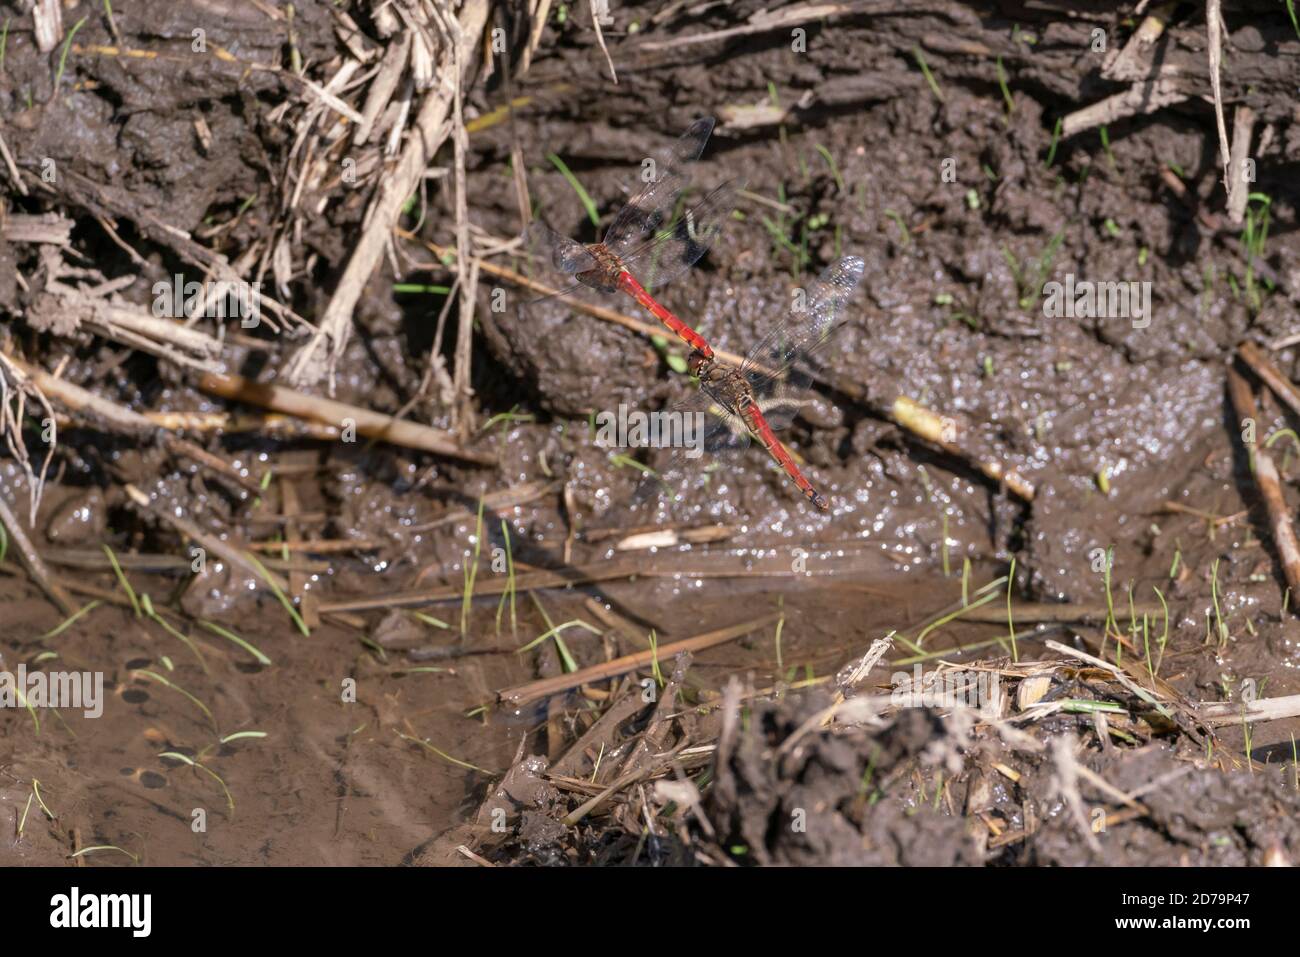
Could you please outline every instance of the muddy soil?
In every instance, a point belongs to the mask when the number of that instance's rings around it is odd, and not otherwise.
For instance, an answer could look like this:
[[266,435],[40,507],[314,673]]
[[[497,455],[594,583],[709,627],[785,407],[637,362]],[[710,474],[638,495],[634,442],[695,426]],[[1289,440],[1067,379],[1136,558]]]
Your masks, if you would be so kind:
[[[1121,862],[1151,866],[1257,866],[1293,860],[1300,841],[1296,820],[1300,797],[1290,782],[1277,775],[1229,775],[1180,763],[1161,747],[1088,752],[1087,768],[1127,793],[1140,793],[1152,783],[1140,821],[1107,824],[1095,848],[1089,846],[1087,827],[1080,828],[1054,787],[1059,779],[1050,754],[1014,755],[1018,778],[1013,782],[1002,773],[1011,750],[929,710],[907,710],[880,730],[824,739],[791,750],[776,774],[769,755],[828,703],[814,694],[796,705],[760,708],[735,749],[724,758],[708,809],[723,842],[757,864],[873,866],[1078,865]],[[992,838],[978,818],[993,815],[1008,827]],[[959,783],[948,788],[942,783],[946,772]],[[1070,720],[1052,732],[1069,733]]]
[[[597,411],[663,408],[691,394],[682,348],[481,274],[465,403],[451,389],[459,302],[446,303],[455,272],[419,241],[402,240],[364,287],[335,377],[305,391],[451,430],[496,466],[259,422],[184,433],[231,468],[222,471],[91,417],[61,414],[59,442],[30,536],[57,576],[95,606],[69,625],[9,553],[0,565],[0,650],[6,670],[59,666],[104,674],[105,713],[0,710],[0,818],[15,829],[0,862],[65,863],[85,847],[84,863],[473,863],[455,847],[520,756],[559,757],[619,688],[603,683],[518,707],[497,692],[589,664],[773,614],[781,619],[695,655],[686,700],[706,703],[737,674],[753,689],[825,678],[892,630],[907,635],[964,594],[1014,569],[1013,602],[1105,603],[1107,551],[1115,605],[1169,603],[1161,678],[1192,702],[1300,694],[1300,630],[1224,380],[1240,342],[1257,342],[1290,380],[1300,380],[1300,347],[1273,345],[1300,331],[1300,131],[1292,72],[1300,41],[1278,5],[1227,4],[1226,89],[1260,116],[1253,193],[1267,197],[1267,240],[1255,248],[1227,218],[1212,107],[1201,98],[1204,22],[1178,22],[1159,49],[1192,83],[1183,102],[1061,139],[1058,119],[1122,88],[1082,54],[1095,26],[1122,44],[1136,26],[1112,9],[1085,14],[1024,4],[889,5],[806,25],[802,45],[784,28],[682,45],[681,40],[749,24],[761,4],[672,9],[620,2],[605,33],[620,81],[614,86],[586,17],[556,11],[525,73],[518,40],[467,87],[466,196],[474,230],[504,239],[522,231],[513,169],[524,170],[532,213],[584,243],[599,235],[554,155],[589,195],[603,227],[626,199],[640,163],[703,114],[721,117],[699,170],[699,190],[742,175],[748,190],[704,261],[665,289],[665,301],[719,348],[743,354],[789,309],[792,291],[840,255],[862,256],[867,269],[848,321],[817,354],[817,383],[784,438],[832,507],[817,513],[759,449],[699,470],[680,501],[634,500],[642,470],[592,439]],[[292,27],[245,4],[137,3],[108,20],[85,3],[66,5],[68,26],[86,15],[64,56],[39,50],[25,5],[0,2],[9,27],[0,77],[0,134],[33,188],[47,159],[59,176],[22,196],[2,177],[8,216],[54,213],[72,220],[67,249],[0,235],[2,347],[137,413],[253,414],[202,389],[196,371],[69,323],[41,297],[50,278],[115,286],[121,300],[147,308],[154,283],[227,260],[262,275],[287,309],[315,323],[356,246],[373,192],[301,173],[303,81],[249,63],[342,64],[349,52],[345,12],[378,52],[387,44],[369,4],[296,3]],[[556,826],[556,796],[510,812],[510,839],[492,844],[493,860],[523,863],[719,863],[700,843],[737,862],[915,864],[1258,864],[1272,854],[1298,860],[1292,719],[1218,728],[1211,747],[1169,732],[1123,749],[1098,741],[1091,716],[1056,716],[1043,736],[1079,735],[1082,763],[1127,793],[1187,770],[1100,836],[1099,852],[1063,816],[1050,761],[954,734],[947,716],[909,711],[887,726],[822,739],[783,765],[771,753],[825,698],[787,689],[777,704],[757,703],[742,740],[709,771],[708,836],[694,819],[648,851],[624,814]],[[255,544],[313,626],[305,637],[267,587],[217,555],[196,572],[192,538],[130,502],[128,483],[218,540]],[[1044,285],[1066,279],[1150,283],[1150,321],[1046,315]],[[281,329],[225,330],[221,370],[279,384],[306,333],[289,319]],[[398,226],[444,250],[455,245],[454,154],[448,142]],[[887,414],[902,395],[963,424],[962,455],[915,437]],[[956,620],[931,639],[958,661],[986,657],[1007,625]],[[619,551],[632,532],[722,526],[707,542]],[[14,457],[0,458],[0,496],[25,520],[31,485]],[[498,598],[513,570],[559,569],[574,583]],[[558,280],[520,244],[483,260],[554,285]],[[1098,653],[1103,629],[1078,624],[1021,642],[1032,659],[1046,636]],[[1284,431],[1273,446],[1293,512],[1300,459]],[[1261,389],[1260,441],[1300,423]],[[1034,486],[1032,502],[987,477],[977,461],[990,458]],[[165,621],[135,612],[103,546]],[[794,806],[827,808],[806,833],[774,826]],[[891,784],[862,796],[865,768]],[[574,296],[634,316],[630,302]],[[347,151],[309,140],[332,165]],[[294,191],[311,215],[284,217]],[[386,163],[371,143],[362,170]],[[592,568],[630,570],[593,583]],[[289,535],[319,544],[278,550]]]

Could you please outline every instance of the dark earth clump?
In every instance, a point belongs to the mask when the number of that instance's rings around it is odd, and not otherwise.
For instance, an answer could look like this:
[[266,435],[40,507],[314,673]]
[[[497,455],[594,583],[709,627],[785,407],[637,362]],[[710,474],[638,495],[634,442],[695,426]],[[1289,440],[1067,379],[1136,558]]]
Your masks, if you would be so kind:
[[[907,711],[881,729],[808,740],[782,754],[781,745],[828,702],[824,699],[757,709],[734,754],[720,771],[708,808],[734,855],[761,864],[923,865],[946,866],[957,864],[1088,866],[1257,866],[1297,860],[1300,855],[1300,798],[1290,777],[1271,773],[1225,775],[1178,760],[1167,745],[1151,745],[1136,751],[1088,752],[1086,766],[1124,792],[1136,792],[1154,781],[1165,782],[1141,797],[1148,813],[1106,828],[1104,852],[1092,850],[1055,788],[1057,773],[1049,754],[1017,755],[1021,780],[987,785],[1002,751],[995,738],[957,728],[931,711]],[[935,773],[946,765],[958,784],[950,794],[957,807],[995,810],[1023,829],[1026,816],[1036,822],[1018,842],[991,849],[982,827],[970,828],[934,794]],[[1098,792],[1085,784],[1082,789],[1092,800]]]
[[[1028,728],[1038,751],[931,708],[781,744],[827,701],[821,682],[886,633],[908,638],[969,592],[994,587],[1002,620],[965,615],[934,631],[919,652],[1009,668],[1008,617],[1020,660],[1056,657],[1043,638],[1121,665],[1167,700],[1237,706],[1300,693],[1300,628],[1252,458],[1267,441],[1291,515],[1300,503],[1300,413],[1258,382],[1253,446],[1224,384],[1242,343],[1255,344],[1290,382],[1299,380],[1300,37],[1282,3],[1224,2],[1222,93],[1229,136],[1243,107],[1254,115],[1247,225],[1234,223],[1225,198],[1203,12],[1185,4],[1146,47],[1130,5],[887,0],[775,27],[763,18],[796,5],[615,3],[605,36],[620,82],[614,86],[589,20],[561,3],[531,50],[529,24],[498,4],[468,45],[461,122],[467,223],[457,236],[458,151],[440,139],[356,296],[331,374],[296,381],[289,370],[340,290],[424,100],[445,85],[400,72],[364,143],[356,126],[387,56],[427,21],[417,0],[294,3],[209,2],[65,3],[58,43],[42,50],[28,2],[0,0],[0,135],[24,188],[0,159],[0,354],[108,402],[110,409],[53,401],[59,434],[34,522],[31,479],[14,444],[0,450],[0,496],[75,606],[61,610],[22,564],[14,535],[0,551],[0,668],[78,668],[104,674],[104,715],[0,709],[0,818],[16,822],[0,862],[62,864],[87,845],[123,848],[77,859],[94,865],[163,864],[594,864],[1256,864],[1298,860],[1295,718],[1210,725],[1196,708],[1152,725],[1148,705],[1111,681],[1126,716],[1054,713]],[[720,118],[699,171],[699,191],[741,174],[749,191],[706,257],[662,296],[718,348],[742,354],[790,310],[791,290],[845,254],[867,262],[848,322],[814,357],[815,386],[783,438],[832,507],[818,513],[759,450],[699,470],[680,501],[633,501],[651,455],[596,444],[591,417],[602,410],[664,408],[691,393],[683,350],[519,285],[560,282],[521,242],[521,207],[583,243],[600,237],[565,169],[607,227],[648,156],[704,114]],[[111,309],[149,316],[156,283],[224,276],[231,268],[273,300],[259,326],[196,320],[216,351],[123,335]],[[466,455],[439,454],[222,396],[213,374],[234,375],[441,429]],[[647,666],[518,705],[497,692],[768,615],[745,635],[701,651],[679,683]],[[1151,283],[1150,317],[1047,315],[1047,287],[1067,279]],[[1164,70],[1163,105],[1062,132],[1067,118]],[[675,712],[645,702],[562,774],[555,766],[603,713],[665,678]],[[1068,734],[1078,763],[1128,799],[1077,780],[1092,838],[1070,811],[1053,742]],[[14,366],[2,365],[7,400],[38,474],[48,446],[35,398],[17,410]],[[258,555],[312,634],[304,636],[260,571],[216,554],[197,562],[195,533]],[[744,730],[716,752],[718,693],[737,674],[745,679]],[[922,437],[899,421],[900,397],[949,418],[959,438]],[[664,735],[644,777],[620,784],[613,772],[651,729]],[[1056,699],[1097,696],[1102,670],[1057,681]],[[882,687],[915,650],[898,641],[867,683]],[[468,296],[455,260],[458,238],[483,268]],[[1110,614],[1054,622],[1041,605],[1110,607]],[[559,577],[501,600],[506,581],[544,570]],[[630,534],[659,530],[688,543],[619,548]],[[990,476],[988,462],[1032,485],[1032,499]],[[629,300],[574,298],[647,321]],[[583,803],[618,783],[606,803],[566,825]],[[49,811],[27,813],[36,780]]]

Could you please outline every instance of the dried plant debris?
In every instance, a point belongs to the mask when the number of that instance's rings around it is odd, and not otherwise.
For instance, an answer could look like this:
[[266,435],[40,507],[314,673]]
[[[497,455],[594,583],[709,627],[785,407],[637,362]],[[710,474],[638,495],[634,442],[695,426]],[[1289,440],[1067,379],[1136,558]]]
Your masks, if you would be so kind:
[[[1114,748],[1099,743],[1091,716],[1057,713],[1028,725],[1027,733],[985,722],[970,708],[893,707],[872,726],[817,727],[832,699],[816,692],[734,703],[738,719],[725,725],[707,766],[689,775],[659,768],[653,787],[640,775],[571,776],[536,756],[523,759],[492,792],[477,820],[498,819],[475,850],[494,863],[566,865],[585,863],[663,864],[976,866],[1006,864],[1083,864],[1256,865],[1292,862],[1300,852],[1300,795],[1287,772],[1223,773],[1168,737],[1145,744],[1116,737]],[[634,731],[628,740],[644,743],[647,733]]]
[[[387,0],[94,4],[0,3],[0,665],[102,672],[112,691],[90,729],[74,709],[0,708],[0,800],[36,808],[36,780],[60,818],[0,844],[0,859],[60,865],[98,844],[148,863],[412,863],[467,866],[890,864],[1276,864],[1296,862],[1300,460],[1300,260],[1296,5],[1265,0],[1080,4],[940,0],[826,4]],[[740,451],[745,429],[714,429],[675,483],[671,458],[606,424],[687,409],[708,352],[715,389],[756,344],[752,406],[779,431]],[[608,295],[580,264],[602,247],[645,276],[640,295]],[[238,822],[194,836],[167,808],[234,809]],[[852,262],[863,280],[843,302],[817,294],[814,277]],[[568,239],[541,255],[527,228],[537,219]],[[765,335],[796,312],[795,338]]]

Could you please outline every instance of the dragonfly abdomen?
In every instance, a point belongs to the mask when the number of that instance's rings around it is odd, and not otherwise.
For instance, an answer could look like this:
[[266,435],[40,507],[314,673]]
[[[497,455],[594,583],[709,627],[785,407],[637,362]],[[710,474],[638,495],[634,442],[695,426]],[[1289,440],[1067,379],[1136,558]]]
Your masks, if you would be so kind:
[[713,351],[706,340],[670,311],[658,303],[630,273],[625,270],[618,277],[619,288],[632,297],[644,308],[662,322],[665,326],[706,359],[713,359]]
[[802,473],[790,452],[776,436],[764,417],[757,404],[751,401],[742,405],[738,410],[749,428],[772,457],[776,460],[805,495],[818,508],[824,510],[829,509],[829,502],[819,493]]

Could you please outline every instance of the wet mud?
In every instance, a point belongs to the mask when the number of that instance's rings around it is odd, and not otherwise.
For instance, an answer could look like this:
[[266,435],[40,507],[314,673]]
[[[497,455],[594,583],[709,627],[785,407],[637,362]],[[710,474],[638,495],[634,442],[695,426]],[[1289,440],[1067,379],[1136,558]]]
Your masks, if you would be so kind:
[[[1268,237],[1256,251],[1226,216],[1212,106],[1201,99],[1203,22],[1171,26],[1164,54],[1187,73],[1185,101],[1062,139],[1057,119],[1120,89],[1081,54],[1094,25],[1122,44],[1134,27],[1109,11],[1077,16],[1016,4],[930,4],[809,23],[803,52],[782,31],[658,49],[654,43],[744,25],[759,4],[655,18],[654,4],[617,5],[612,86],[589,23],[553,23],[525,74],[498,57],[468,92],[465,192],[478,243],[521,234],[513,164],[523,164],[532,213],[582,243],[600,236],[554,154],[591,198],[603,227],[627,199],[641,161],[706,113],[721,117],[698,170],[698,193],[740,174],[748,192],[703,261],[663,290],[663,300],[719,349],[743,355],[790,310],[792,292],[841,255],[867,262],[848,320],[814,356],[816,385],[782,436],[831,507],[819,513],[758,448],[701,466],[679,502],[634,494],[654,456],[596,444],[592,417],[605,410],[667,408],[691,394],[684,347],[574,309],[574,301],[654,322],[617,295],[551,299],[485,271],[478,286],[466,402],[455,394],[455,273],[435,251],[456,246],[451,143],[398,225],[410,234],[364,286],[331,398],[449,430],[494,466],[277,421],[201,387],[198,371],[102,337],[45,299],[53,247],[0,236],[0,345],[138,414],[229,415],[220,428],[182,433],[229,467],[218,470],[164,442],[59,408],[59,443],[29,537],[85,613],[69,624],[21,566],[12,541],[0,566],[0,653],[5,671],[58,667],[103,674],[104,714],[0,708],[0,862],[43,864],[507,864],[1238,865],[1300,860],[1293,718],[1187,729],[1114,719],[1128,739],[1099,732],[1092,713],[1058,712],[1029,729],[1041,748],[1016,748],[988,722],[965,726],[943,709],[906,710],[831,734],[799,730],[833,700],[827,679],[891,632],[913,639],[939,612],[1001,577],[1021,661],[1050,656],[1048,638],[1113,662],[1117,647],[1103,620],[1021,620],[1017,606],[1106,606],[1142,667],[1160,631],[1158,678],[1187,702],[1233,703],[1300,694],[1300,628],[1225,379],[1241,342],[1259,343],[1289,380],[1300,380],[1300,326],[1300,132],[1291,73],[1300,43],[1277,5],[1229,5],[1228,93],[1255,109],[1264,132],[1251,191],[1267,197]],[[283,218],[303,147],[277,106],[303,93],[302,79],[247,65],[283,61],[287,33],[249,5],[144,3],[79,28],[64,67],[14,18],[0,75],[0,130],[19,167],[37,177],[46,158],[61,172],[42,194],[6,194],[7,216],[53,212],[73,220],[60,280],[89,287],[126,276],[113,295],[147,309],[155,282],[226,260],[263,274],[282,304],[314,323],[327,305],[363,227],[371,195],[328,175],[301,184],[302,218]],[[697,651],[677,684],[669,659],[519,704],[499,692],[760,619],[740,637]],[[288,325],[225,334],[221,371],[276,384],[307,333]],[[1047,315],[1049,282],[1150,283],[1149,316]],[[954,662],[1008,662],[1008,618],[942,624],[922,649]],[[296,3],[292,47],[307,64],[340,64],[348,49],[334,4]],[[1291,514],[1300,502],[1297,416],[1260,388],[1259,441],[1270,439]],[[1052,741],[1077,739],[1077,761],[1130,801],[1082,781],[1085,814],[1104,809],[1095,845],[1073,817]],[[159,511],[255,553],[289,587],[305,636],[261,576],[197,544]],[[903,396],[961,425],[960,455],[905,429],[889,412]],[[589,753],[573,744],[647,680],[679,695],[671,715],[645,700]],[[552,286],[562,280],[521,243],[482,260]],[[25,523],[31,485],[13,454],[0,457],[0,496]],[[720,696],[734,676],[746,690],[743,729],[721,739]],[[881,694],[914,651],[898,641],[862,688]],[[672,774],[633,753],[650,727],[678,761]],[[1105,674],[1069,674],[1056,695],[1087,698]],[[1032,501],[979,469],[986,459],[1032,484]],[[663,781],[700,787],[695,810]],[[205,28],[209,55],[194,55],[194,23]],[[571,823],[602,786],[613,797]],[[367,5],[347,11],[377,39]]]

